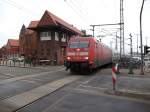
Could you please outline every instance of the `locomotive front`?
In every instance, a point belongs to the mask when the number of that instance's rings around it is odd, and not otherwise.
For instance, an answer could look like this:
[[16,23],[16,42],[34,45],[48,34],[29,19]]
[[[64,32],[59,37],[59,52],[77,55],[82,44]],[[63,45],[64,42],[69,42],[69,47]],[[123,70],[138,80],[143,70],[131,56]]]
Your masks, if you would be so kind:
[[88,68],[89,58],[89,41],[87,40],[73,39],[75,40],[70,40],[67,48],[67,53],[65,62],[66,70],[70,69],[72,72],[77,71],[82,71],[84,69]]

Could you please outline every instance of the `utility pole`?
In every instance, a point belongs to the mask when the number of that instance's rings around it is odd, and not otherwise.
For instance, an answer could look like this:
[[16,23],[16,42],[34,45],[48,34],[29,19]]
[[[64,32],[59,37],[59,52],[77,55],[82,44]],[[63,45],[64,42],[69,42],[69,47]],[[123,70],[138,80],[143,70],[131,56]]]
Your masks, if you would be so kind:
[[138,54],[138,47],[139,49],[138,40],[138,33],[137,36],[137,56]]
[[94,32],[95,34],[95,25],[89,25],[93,28],[91,29],[93,32],[93,38],[95,36]]
[[93,32],[93,38],[95,36],[94,32],[95,34],[95,27],[106,26],[116,25],[120,25],[120,23],[116,23],[114,24],[105,24],[93,25],[89,25],[93,28],[91,29]]
[[[124,48],[125,48],[124,44],[125,46],[124,41],[124,20],[123,7],[123,0],[120,0],[120,59],[121,59],[121,58],[122,53],[124,55],[125,53]],[[121,61],[121,60],[120,60],[120,61]]]
[[141,50],[141,72],[140,70],[141,73],[139,74],[144,75],[143,67],[144,65],[143,59],[144,60],[143,52],[143,48],[142,35],[142,14],[144,3],[145,0],[143,0],[142,3],[140,14],[140,44],[141,48],[140,46]]
[[116,34],[116,41],[115,48],[117,52],[118,49],[117,38],[117,31]]
[[130,36],[129,40],[130,38],[130,45],[129,43],[130,47],[130,63],[129,70],[129,74],[133,74],[132,61],[133,54],[132,47],[132,36],[130,32],[129,36]]
[[117,36],[117,32],[115,32],[116,34],[115,33],[115,38],[113,38],[115,41],[115,50],[118,51],[118,42],[117,38],[120,38]]

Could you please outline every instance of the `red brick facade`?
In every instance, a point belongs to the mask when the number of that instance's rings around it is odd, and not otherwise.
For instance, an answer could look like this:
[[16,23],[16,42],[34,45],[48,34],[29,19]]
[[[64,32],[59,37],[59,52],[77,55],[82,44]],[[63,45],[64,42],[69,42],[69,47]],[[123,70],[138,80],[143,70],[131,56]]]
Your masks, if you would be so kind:
[[[65,55],[66,55],[66,49],[67,43],[71,36],[76,35],[82,35],[82,32],[80,31],[76,28],[59,18],[51,13],[47,11],[46,10],[40,21],[32,21],[29,26],[28,29],[23,30],[23,27],[20,33],[20,47],[22,54],[24,54],[27,58],[27,54],[29,57],[29,55],[35,59],[40,61],[41,60],[50,60],[48,61],[52,64],[56,63],[59,64],[63,64]],[[26,42],[28,39],[29,43]],[[32,41],[29,41],[30,40]]]
[[[37,51],[37,33],[36,32],[25,28],[25,26],[23,25],[21,30],[19,38],[20,50],[20,55],[25,57],[27,59],[32,57],[30,56],[34,56]],[[33,23],[31,22],[29,26]]]
[[5,47],[6,49],[6,54],[7,58],[12,57],[18,57],[19,55],[19,40],[13,39],[8,39],[8,41]]
[[6,50],[6,46],[4,45],[0,50],[0,58],[6,58],[7,57]]

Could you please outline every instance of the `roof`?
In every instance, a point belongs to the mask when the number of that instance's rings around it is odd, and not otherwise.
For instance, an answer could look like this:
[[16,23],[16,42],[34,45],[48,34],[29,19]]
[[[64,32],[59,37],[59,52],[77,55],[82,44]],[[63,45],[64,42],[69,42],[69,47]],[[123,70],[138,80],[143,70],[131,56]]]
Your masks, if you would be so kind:
[[47,10],[48,13],[53,19],[57,24],[60,24],[66,27],[66,28],[70,28],[69,29],[82,35],[83,33],[75,27],[72,25],[66,22],[53,14],[48,11]]
[[34,28],[37,27],[37,26],[39,22],[39,20],[35,21],[31,21],[28,27],[30,28]]
[[28,28],[30,29],[26,29],[26,30],[25,34],[29,35],[27,34],[33,34],[35,32],[29,28],[36,28],[38,26],[39,20],[36,21],[32,21],[30,22]]
[[19,40],[13,39],[8,39],[8,42],[10,46],[20,47],[19,46]]
[[81,34],[79,35],[83,35],[83,33],[75,27],[72,25],[66,22],[60,18],[50,12],[46,10],[40,21],[32,21],[29,26],[28,28],[31,29],[29,28],[34,28],[40,26],[46,26],[44,25],[49,26],[47,25],[54,26],[63,26],[64,28],[76,33]]
[[0,48],[3,49],[7,48],[6,47],[6,45],[4,45]]
[[29,35],[34,33],[34,31],[29,29],[26,29],[25,35]]

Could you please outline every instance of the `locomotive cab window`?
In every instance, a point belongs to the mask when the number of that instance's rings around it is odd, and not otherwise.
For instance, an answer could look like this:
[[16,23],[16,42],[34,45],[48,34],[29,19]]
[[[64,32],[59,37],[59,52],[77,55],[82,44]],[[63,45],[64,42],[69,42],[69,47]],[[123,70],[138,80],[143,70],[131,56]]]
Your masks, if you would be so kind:
[[85,42],[87,41],[83,42],[71,42],[69,45],[70,48],[87,48],[89,46],[89,42]]
[[80,47],[78,48],[87,48],[89,46],[89,42],[80,42],[79,45]]
[[80,43],[77,42],[71,42],[69,45],[70,48],[78,48],[78,44]]

